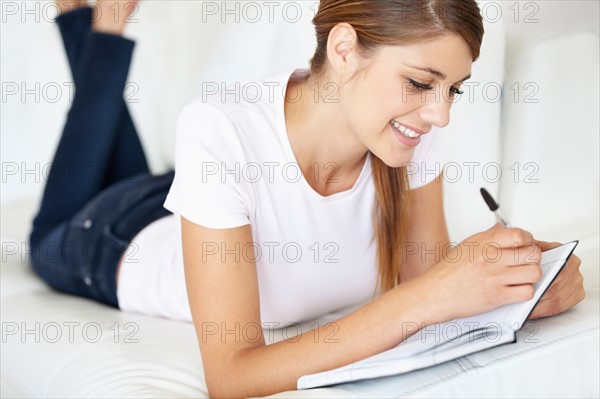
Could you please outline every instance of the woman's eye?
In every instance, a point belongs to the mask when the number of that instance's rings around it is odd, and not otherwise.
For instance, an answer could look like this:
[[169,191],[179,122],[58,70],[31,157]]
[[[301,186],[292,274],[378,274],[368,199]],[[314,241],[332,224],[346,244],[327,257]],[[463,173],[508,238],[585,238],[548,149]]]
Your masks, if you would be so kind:
[[[412,79],[407,79],[410,84],[410,85],[419,90],[430,90],[434,89],[434,87],[430,85],[418,82]],[[451,88],[450,86],[450,96],[465,94],[463,93],[465,92],[456,87],[452,86]]]
[[450,90],[452,95],[457,94],[457,95],[461,95],[464,94],[464,91],[460,90],[460,89],[455,87],[451,87],[451,89]]
[[409,83],[415,88],[416,88],[420,90],[432,90],[433,88],[433,86],[432,86],[415,81],[411,79],[408,79]]

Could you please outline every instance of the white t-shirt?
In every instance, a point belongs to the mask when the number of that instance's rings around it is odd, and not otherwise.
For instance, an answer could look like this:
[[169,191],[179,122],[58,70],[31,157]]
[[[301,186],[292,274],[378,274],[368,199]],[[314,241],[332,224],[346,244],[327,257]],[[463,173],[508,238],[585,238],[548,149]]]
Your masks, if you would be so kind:
[[[163,207],[175,213],[147,225],[133,240],[121,269],[117,296],[121,310],[192,321],[185,284],[180,228],[180,215],[197,224],[211,228],[231,228],[251,224],[259,286],[261,321],[275,327],[315,318],[339,309],[367,302],[374,297],[377,278],[376,246],[372,221],[372,212],[375,202],[370,152],[355,184],[351,189],[324,197],[314,191],[300,171],[287,134],[284,113],[284,90],[293,71],[287,71],[270,79],[243,84],[239,87],[262,87],[251,95],[247,93],[237,98],[233,94],[193,102],[182,111],[177,122],[174,180]],[[438,137],[439,129],[432,129],[415,149],[409,184],[412,189],[423,186],[439,175],[444,153]],[[324,179],[332,170],[323,166],[316,168]]]

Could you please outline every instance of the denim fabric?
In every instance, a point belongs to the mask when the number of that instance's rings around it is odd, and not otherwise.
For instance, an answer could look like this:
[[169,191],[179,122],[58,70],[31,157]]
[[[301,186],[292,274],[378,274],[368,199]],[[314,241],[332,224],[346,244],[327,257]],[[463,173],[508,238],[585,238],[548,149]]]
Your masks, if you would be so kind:
[[[158,176],[151,176],[142,146],[123,98],[114,94],[123,92],[130,64],[134,42],[125,38],[91,30],[92,8],[85,7],[57,16],[56,21],[61,33],[76,88],[75,94],[46,184],[39,211],[34,219],[29,239],[33,270],[53,288],[68,293],[85,297],[118,307],[116,292],[116,270],[118,262],[133,237],[145,226],[155,220],[171,213],[162,206],[173,179],[174,171]],[[91,86],[101,94],[91,99],[85,92]],[[97,172],[95,177],[85,174],[90,168]]]
[[53,288],[60,291],[92,299],[118,308],[118,301],[116,293],[116,271],[119,260],[137,233],[150,223],[160,218],[172,214],[162,206],[174,177],[174,171],[161,175],[140,174],[113,184],[91,200],[88,204],[70,219],[58,225],[36,243],[32,242],[32,265],[36,273]]

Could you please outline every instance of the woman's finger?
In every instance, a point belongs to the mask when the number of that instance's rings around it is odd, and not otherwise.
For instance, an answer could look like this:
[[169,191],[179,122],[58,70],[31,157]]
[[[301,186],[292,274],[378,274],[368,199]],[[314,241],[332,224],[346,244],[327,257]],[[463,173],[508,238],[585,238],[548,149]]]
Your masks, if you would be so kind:
[[514,227],[496,227],[500,225],[495,225],[494,227],[488,230],[491,235],[491,241],[503,248],[508,248],[521,246],[525,246],[528,244],[535,244],[535,240],[530,232],[520,228]]
[[561,243],[557,242],[553,242],[539,241],[534,239],[534,241],[537,245],[541,247],[542,251],[545,251],[559,246],[562,245]]
[[579,278],[578,275],[580,275],[579,267],[581,263],[580,259],[574,255],[569,259],[569,260],[563,269],[558,275],[555,280],[542,297],[539,301],[544,301],[549,299],[555,296],[559,292],[563,290],[564,288],[571,280]]
[[547,300],[538,302],[532,314],[533,319],[534,318],[551,316],[559,314],[581,302],[585,296],[585,292],[583,286],[583,275],[572,280],[572,284],[567,285],[564,289],[560,291],[555,295],[548,298]]
[[507,285],[533,284],[541,279],[542,275],[542,271],[540,266],[536,264],[531,265],[524,265],[518,266],[506,267],[504,271],[501,275],[502,282]]

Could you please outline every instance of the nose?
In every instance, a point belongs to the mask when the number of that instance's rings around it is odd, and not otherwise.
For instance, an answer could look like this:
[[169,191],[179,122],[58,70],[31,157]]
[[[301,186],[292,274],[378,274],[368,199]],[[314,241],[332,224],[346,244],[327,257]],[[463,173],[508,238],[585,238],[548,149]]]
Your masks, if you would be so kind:
[[419,115],[422,120],[431,125],[441,128],[446,127],[450,121],[450,109],[452,105],[452,102],[442,98],[430,98],[419,111]]

